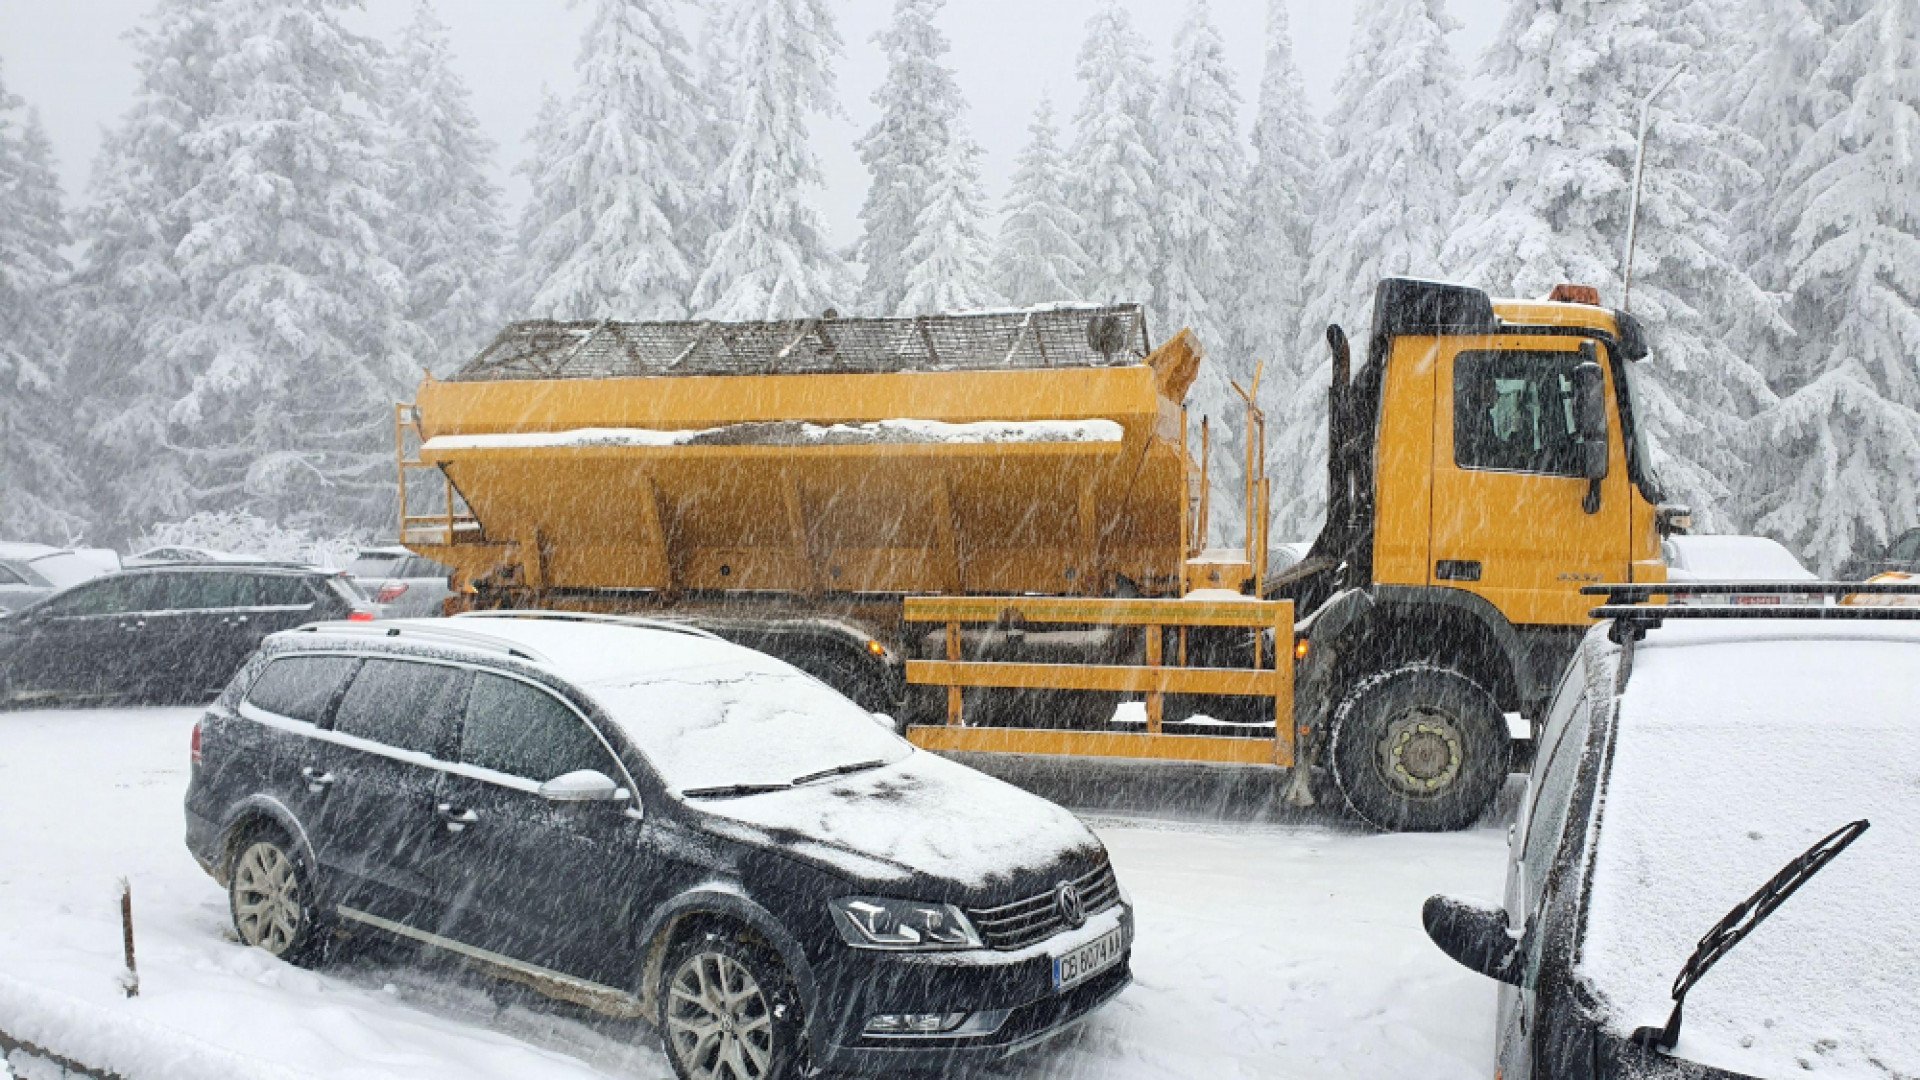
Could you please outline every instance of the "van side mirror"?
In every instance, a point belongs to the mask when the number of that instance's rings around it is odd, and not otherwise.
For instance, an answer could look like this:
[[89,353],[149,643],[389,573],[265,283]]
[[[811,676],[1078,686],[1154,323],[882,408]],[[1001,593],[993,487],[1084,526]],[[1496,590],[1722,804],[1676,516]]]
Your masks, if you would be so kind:
[[1589,342],[1582,345],[1582,360],[1574,370],[1574,419],[1582,450],[1582,475],[1591,482],[1583,508],[1588,514],[1597,513],[1600,501],[1600,482],[1609,474],[1610,444],[1607,417],[1605,379],[1593,344]]
[[1510,985],[1520,985],[1524,955],[1523,943],[1516,941],[1507,933],[1505,912],[1448,896],[1436,895],[1428,898],[1422,907],[1423,925],[1430,939],[1455,961],[1477,973]]
[[549,780],[539,786],[538,793],[543,799],[554,802],[623,801],[631,796],[612,779],[599,771],[589,769],[570,772]]

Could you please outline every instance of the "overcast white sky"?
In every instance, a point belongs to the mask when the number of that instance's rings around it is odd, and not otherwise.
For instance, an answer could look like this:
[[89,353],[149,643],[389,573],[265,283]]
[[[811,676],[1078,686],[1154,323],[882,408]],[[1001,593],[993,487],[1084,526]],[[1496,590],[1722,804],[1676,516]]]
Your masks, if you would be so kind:
[[[0,59],[8,87],[39,108],[54,144],[70,204],[79,200],[102,133],[128,106],[134,87],[131,50],[122,35],[150,9],[153,0],[0,0]],[[951,58],[970,106],[970,127],[987,152],[983,170],[993,197],[999,197],[1039,96],[1051,92],[1063,124],[1070,115],[1077,92],[1072,63],[1094,0],[949,0],[942,22],[954,46]],[[483,123],[499,145],[495,173],[516,213],[525,187],[510,170],[522,157],[524,135],[535,114],[542,86],[568,91],[589,5],[561,0],[430,0],[452,31],[458,60]],[[817,197],[837,243],[852,241],[867,180],[852,143],[875,117],[869,96],[883,75],[884,61],[872,38],[890,14],[894,0],[831,0],[846,47],[837,69],[844,115],[818,124],[813,136],[825,164],[827,186]],[[1332,99],[1351,26],[1351,0],[1288,0],[1298,57],[1313,105],[1323,113]],[[1211,0],[1241,82],[1247,125],[1260,72],[1265,0]],[[1454,0],[1449,6],[1464,25],[1452,42],[1469,72],[1496,29],[1508,0]],[[1165,56],[1187,4],[1183,0],[1126,0],[1158,61]],[[353,21],[389,42],[410,16],[413,0],[370,0]]]

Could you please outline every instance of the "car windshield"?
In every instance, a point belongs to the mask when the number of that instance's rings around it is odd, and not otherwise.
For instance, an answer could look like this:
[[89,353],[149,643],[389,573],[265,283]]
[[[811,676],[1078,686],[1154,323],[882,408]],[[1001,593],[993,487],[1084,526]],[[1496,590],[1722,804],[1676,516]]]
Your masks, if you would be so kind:
[[597,680],[586,687],[671,788],[681,792],[740,786],[785,786],[811,774],[822,780],[848,767],[877,763],[876,768],[908,757],[913,748],[856,704],[812,677],[772,658],[732,648],[670,670]]

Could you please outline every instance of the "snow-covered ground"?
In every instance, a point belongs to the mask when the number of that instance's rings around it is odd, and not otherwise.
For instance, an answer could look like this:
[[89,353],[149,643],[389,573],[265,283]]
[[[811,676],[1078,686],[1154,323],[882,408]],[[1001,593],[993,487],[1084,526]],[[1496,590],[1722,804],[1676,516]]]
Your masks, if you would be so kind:
[[[309,973],[230,942],[224,894],[193,864],[180,839],[192,709],[0,712],[0,1032],[138,1080],[190,1077],[668,1077],[652,1030],[558,1005],[451,964],[373,952]],[[1427,942],[1419,926],[1419,903],[1436,890],[1493,900],[1499,892],[1504,842],[1498,826],[1444,836],[1371,836],[1327,815],[1287,816],[1264,793],[1187,777],[1179,789],[1215,810],[1156,817],[1132,801],[1147,785],[1104,782],[1062,789],[1102,795],[1082,801],[1139,910],[1134,986],[1082,1028],[1048,1048],[991,1070],[1000,1078],[1482,1077],[1489,1073],[1493,985],[1453,963]],[[141,994],[123,996],[117,879],[132,881]]]

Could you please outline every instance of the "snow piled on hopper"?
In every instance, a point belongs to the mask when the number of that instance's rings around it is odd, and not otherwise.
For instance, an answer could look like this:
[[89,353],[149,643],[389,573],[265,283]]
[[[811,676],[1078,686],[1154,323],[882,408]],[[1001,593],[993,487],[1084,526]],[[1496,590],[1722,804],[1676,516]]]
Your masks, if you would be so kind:
[[748,423],[694,430],[667,431],[641,428],[584,428],[551,432],[496,433],[436,436],[425,441],[422,451],[599,447],[663,447],[696,445],[771,446],[1052,443],[1119,443],[1124,435],[1120,423],[1103,419],[1072,421],[985,421],[959,424],[920,419],[894,419],[867,423],[820,425],[801,422]]

